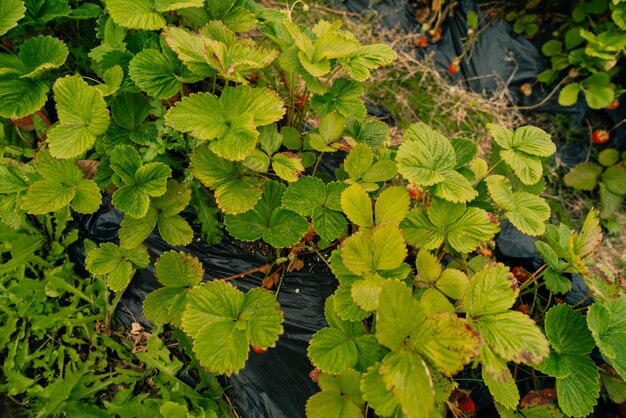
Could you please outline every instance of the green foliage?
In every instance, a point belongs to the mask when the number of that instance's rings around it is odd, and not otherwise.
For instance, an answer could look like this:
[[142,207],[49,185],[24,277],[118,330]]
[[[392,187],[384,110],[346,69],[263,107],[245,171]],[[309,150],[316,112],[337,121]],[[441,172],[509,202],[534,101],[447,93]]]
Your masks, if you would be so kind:
[[96,249],[89,252],[86,259],[86,267],[92,274],[101,275],[106,275],[107,279],[107,286],[115,292],[119,292],[125,289],[134,275],[136,268],[145,268],[150,262],[148,253],[146,248],[142,246],[131,249],[123,249],[112,243],[103,243]]
[[510,409],[516,409],[520,396],[513,377],[506,364],[507,360],[517,363],[540,362],[549,355],[549,343],[533,320],[523,313],[509,310],[513,305],[519,293],[516,280],[504,265],[487,266],[473,277],[464,299],[464,305],[471,324],[476,327],[484,341],[480,357],[483,368],[482,375],[496,401]]
[[[387,125],[368,117],[362,98],[372,70],[391,63],[397,56],[386,44],[363,45],[337,22],[320,21],[311,28],[296,24],[293,7],[281,13],[244,0],[105,0],[104,10],[94,3],[10,0],[0,6],[0,38],[14,40],[16,53],[0,54],[0,256],[0,304],[11,309],[0,312],[0,357],[5,359],[0,391],[32,403],[40,415],[224,416],[214,373],[232,375],[244,368],[251,348],[256,352],[274,347],[283,331],[283,314],[274,293],[255,287],[244,293],[222,279],[203,284],[203,264],[185,249],[196,238],[217,245],[226,233],[232,239],[249,242],[267,256],[266,264],[240,275],[263,272],[263,288],[281,282],[316,256],[327,262],[339,285],[324,307],[327,326],[314,333],[306,352],[319,373],[320,391],[306,403],[308,417],[358,417],[371,408],[379,416],[443,417],[458,402],[456,378],[463,369],[481,366],[483,380],[504,416],[558,414],[556,407],[529,406],[517,411],[520,399],[517,383],[527,375],[556,380],[560,408],[568,415],[591,413],[603,386],[612,400],[624,398],[623,290],[614,276],[593,258],[601,237],[597,213],[590,213],[580,231],[549,225],[550,209],[539,195],[544,187],[543,164],[556,150],[548,133],[528,125],[514,130],[488,125],[495,142],[492,154],[477,158],[478,146],[468,138],[444,136],[421,122],[407,127],[401,145],[390,145]],[[78,230],[64,231],[74,213],[89,214],[99,210],[103,194],[112,196],[112,204],[123,216],[118,242],[84,243],[89,278],[77,278],[66,258],[66,248],[78,239]],[[537,237],[536,246],[546,265],[518,283],[506,266],[494,263],[489,253],[504,216],[521,232]],[[114,311],[135,272],[152,263],[160,287],[144,299],[144,316],[161,329],[131,331],[132,339],[114,326]],[[623,194],[623,167],[617,152],[605,151],[597,157],[603,171],[582,180],[591,189],[600,176],[600,192],[614,208]],[[574,272],[582,276],[596,302],[587,310],[587,321],[567,304],[556,306],[554,294],[568,292]],[[605,71],[593,71],[567,89],[572,98],[582,90],[596,104],[606,101],[611,85]],[[142,242],[155,230],[168,245],[180,247],[152,259]],[[571,35],[564,45],[551,43],[544,52],[555,54],[577,40]],[[605,41],[580,30],[580,38],[599,47]],[[195,390],[178,378],[184,374],[199,377]],[[589,355],[596,345],[604,358],[595,362]],[[138,346],[125,347],[117,340],[122,337]],[[595,55],[611,54],[608,44]],[[623,15],[611,5],[616,21]]]
[[585,321],[581,314],[568,305],[556,305],[546,313],[545,332],[552,348],[548,358],[538,365],[538,369],[556,378],[556,387],[559,406],[568,416],[586,416],[591,413],[596,404],[600,389],[600,377],[598,369],[589,355],[595,345],[594,341]]
[[561,82],[567,81],[566,85],[560,90],[558,100],[562,106],[573,106],[578,100],[579,94],[583,92],[587,105],[593,109],[608,108],[618,97],[623,89],[616,83],[615,76],[623,70],[623,63],[621,51],[626,45],[626,27],[624,18],[626,10],[623,0],[608,1],[600,0],[573,3],[570,8],[571,19],[565,21],[558,31],[558,38],[547,41],[542,48],[542,53],[550,59],[552,67],[539,75],[539,81],[550,84],[565,75]]
[[227,229],[234,237],[246,241],[255,241],[262,238],[269,244],[277,248],[288,247],[298,243],[308,230],[308,223],[304,218],[294,211],[280,207],[286,187],[279,183],[271,181],[264,184],[263,195],[252,210],[242,214],[232,215],[225,215],[225,225]]
[[193,348],[201,365],[216,372],[230,375],[243,367],[249,352],[249,345],[264,349],[275,346],[276,341],[283,330],[281,323],[283,315],[274,297],[269,291],[262,289],[253,289],[245,294],[226,282],[215,281],[192,288],[187,294],[187,305],[182,317],[182,327],[194,340]]
[[166,122],[173,128],[182,132],[188,132],[198,140],[211,140],[210,149],[219,156],[231,161],[241,161],[250,155],[257,145],[259,134],[257,127],[270,124],[281,119],[285,111],[281,100],[271,90],[267,89],[238,86],[233,88],[226,88],[219,99],[210,93],[198,93],[185,98],[169,111],[165,117]]
[[76,158],[93,147],[97,138],[105,133],[108,127],[110,118],[108,109],[100,91],[90,86],[81,78],[77,76],[68,76],[57,80],[54,86],[54,91],[59,119],[59,124],[54,126],[48,133],[48,139],[51,155],[56,158]]
[[69,205],[76,212],[87,214],[95,212],[99,207],[102,200],[98,186],[91,180],[86,180],[81,171],[73,160],[55,160],[46,155],[41,155],[36,166],[40,178],[32,182],[22,200],[22,207],[26,212],[34,214],[43,214],[57,211]]
[[[454,147],[448,139],[422,123],[411,125],[405,133],[404,138],[405,142],[399,147],[397,159],[399,172],[412,183],[429,188],[435,196],[448,201],[458,203],[468,202],[479,195],[473,188],[469,180],[458,172],[457,159]],[[469,160],[473,159],[472,155]]]
[[[64,64],[69,52],[65,44],[56,38],[45,36],[38,36],[25,41],[17,55],[5,53],[0,54],[0,117],[4,117],[17,119],[33,113],[41,108],[45,103],[49,89],[49,85],[41,79],[43,74]],[[10,7],[11,2],[4,3]],[[0,33],[2,28],[0,24]]]
[[613,148],[607,148],[598,154],[598,163],[583,162],[578,164],[569,171],[564,177],[564,181],[566,185],[578,190],[593,191],[598,187],[601,206],[600,216],[605,219],[610,218],[622,205],[626,191],[626,167],[623,161],[621,161],[619,152]]
[[188,254],[181,252],[170,251],[162,254],[154,265],[155,275],[163,287],[154,291],[147,296],[143,305],[143,312],[147,319],[157,324],[171,323],[179,327],[181,326],[182,314],[186,306],[187,288],[198,285],[202,279],[204,272],[201,262],[196,258]]
[[427,250],[436,249],[444,243],[454,251],[467,253],[475,250],[479,244],[492,238],[498,230],[498,226],[490,222],[487,212],[475,207],[469,207],[460,203],[453,203],[434,198],[428,210],[420,207],[409,212],[406,218],[401,225],[408,243]]

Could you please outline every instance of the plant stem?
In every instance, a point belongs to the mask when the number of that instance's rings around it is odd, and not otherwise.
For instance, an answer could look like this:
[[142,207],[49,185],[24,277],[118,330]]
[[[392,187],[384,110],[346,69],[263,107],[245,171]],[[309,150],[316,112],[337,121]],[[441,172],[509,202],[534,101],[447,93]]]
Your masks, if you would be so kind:
[[271,268],[272,264],[266,264],[259,267],[251,269],[247,271],[230,276],[214,279],[224,281],[240,278],[258,272],[266,272],[266,270]]
[[568,76],[564,77],[544,99],[537,103],[533,105],[525,106],[516,106],[504,107],[503,110],[532,110],[542,106],[548,102],[554,95],[558,90],[561,85],[567,80]]
[[317,171],[319,163],[321,162],[322,156],[323,154],[320,153],[317,158],[312,174],[313,178],[314,177]]

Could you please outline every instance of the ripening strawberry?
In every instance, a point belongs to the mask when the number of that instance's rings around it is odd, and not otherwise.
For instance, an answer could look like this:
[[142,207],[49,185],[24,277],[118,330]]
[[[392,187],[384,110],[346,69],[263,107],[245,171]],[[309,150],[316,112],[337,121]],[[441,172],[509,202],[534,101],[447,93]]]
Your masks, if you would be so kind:
[[532,89],[532,85],[529,83],[525,83],[520,87],[520,91],[523,95],[527,96],[531,96],[533,91]]
[[459,409],[463,412],[467,414],[474,414],[476,411],[476,406],[471,396],[467,395],[459,400]]
[[609,139],[609,137],[610,137],[608,132],[604,130],[595,130],[592,135],[592,141],[597,144],[602,144],[606,143]]
[[251,345],[252,350],[256,353],[262,354],[263,353],[267,352],[267,349],[257,347],[253,345]]
[[428,43],[428,39],[425,37],[421,37],[418,42],[418,46],[422,47],[423,48],[427,47]]
[[516,310],[524,314],[528,315],[530,310],[527,304],[520,304],[515,307],[515,311]]
[[459,71],[459,67],[457,61],[453,62],[448,66],[448,71],[453,75],[457,74]]
[[512,273],[518,281],[518,282],[523,283],[526,281],[530,278],[530,274],[525,268],[521,267],[514,267],[511,271]]
[[609,110],[613,110],[617,109],[620,105],[620,102],[618,100],[614,100],[607,108]]

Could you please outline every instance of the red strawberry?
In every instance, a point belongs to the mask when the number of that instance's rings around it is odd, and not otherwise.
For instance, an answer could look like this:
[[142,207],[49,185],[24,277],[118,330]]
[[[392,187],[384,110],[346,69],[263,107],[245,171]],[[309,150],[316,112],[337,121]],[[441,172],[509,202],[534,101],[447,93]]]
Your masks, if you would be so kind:
[[595,130],[592,135],[592,141],[597,144],[601,144],[606,143],[609,139],[610,137],[608,132],[604,130]]
[[467,414],[474,414],[476,411],[476,406],[471,396],[467,395],[459,400],[459,409],[463,412]]
[[457,74],[459,70],[459,67],[457,63],[455,61],[448,66],[448,71],[453,75]]
[[618,100],[614,100],[607,108],[609,110],[613,110],[617,109],[620,105],[620,102]]
[[268,350],[266,349],[257,347],[253,345],[251,345],[252,350],[256,353],[260,353],[258,354],[264,353]]

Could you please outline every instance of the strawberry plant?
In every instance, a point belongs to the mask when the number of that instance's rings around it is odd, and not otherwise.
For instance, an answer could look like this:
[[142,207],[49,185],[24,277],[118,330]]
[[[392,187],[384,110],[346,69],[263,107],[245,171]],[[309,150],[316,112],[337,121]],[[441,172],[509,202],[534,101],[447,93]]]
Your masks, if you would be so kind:
[[622,67],[623,49],[626,44],[626,28],[624,17],[626,6],[624,2],[619,0],[611,1],[578,1],[571,10],[571,17],[559,28],[557,38],[547,41],[542,47],[542,53],[550,59],[552,67],[539,75],[538,81],[549,84],[561,79],[560,84],[565,84],[559,94],[558,103],[566,107],[576,103],[582,91],[587,104],[594,109],[610,108],[624,91],[616,77]]
[[623,197],[626,193],[626,189],[624,186],[626,178],[626,170],[623,159],[624,155],[620,156],[620,152],[614,148],[607,148],[598,153],[597,158],[597,162],[582,162],[572,168],[564,177],[564,181],[566,185],[575,189],[592,192],[598,188],[601,205],[601,209],[600,216],[605,219],[610,218],[612,214],[619,210],[622,205]]
[[[139,358],[172,379],[184,368],[156,335],[164,329],[178,341],[189,364],[207,381],[206,373],[233,375],[244,368],[251,350],[259,354],[275,347],[284,331],[283,313],[270,285],[287,279],[308,252],[320,256],[337,280],[337,288],[323,308],[327,326],[313,334],[307,350],[321,390],[307,401],[307,416],[360,417],[372,410],[379,416],[445,417],[447,408],[473,412],[477,405],[459,388],[461,371],[475,368],[503,417],[531,411],[535,407],[521,404],[520,374],[538,374],[544,387],[555,381],[559,408],[568,415],[583,416],[593,411],[603,386],[615,402],[623,402],[624,374],[622,336],[623,287],[592,256],[601,239],[596,212],[591,211],[580,232],[548,224],[550,209],[543,197],[543,166],[556,149],[547,132],[529,125],[512,130],[488,124],[494,143],[491,155],[479,157],[476,143],[461,137],[448,138],[421,122],[408,127],[399,146],[389,145],[389,128],[367,116],[361,83],[397,57],[385,44],[364,45],[338,22],[319,21],[311,29],[297,23],[296,4],[284,10],[268,9],[248,0],[104,1],[101,5],[68,5],[50,16],[31,2],[9,1],[0,6],[0,36],[15,43],[0,58],[1,134],[0,219],[9,236],[1,242],[9,260],[0,271],[27,271],[21,246],[39,245],[33,242],[12,243],[12,236],[42,230],[49,236],[74,213],[94,214],[107,194],[123,218],[116,242],[86,243],[86,269],[101,286],[102,298],[114,309],[137,271],[153,263],[156,279],[163,286],[146,296],[143,315],[158,327]],[[187,248],[195,237],[216,244],[226,233],[235,240],[271,246],[269,263],[253,270],[267,275],[259,287],[244,292],[231,285],[228,277],[203,283],[204,266]],[[503,219],[533,238],[546,265],[528,273],[521,284],[509,268],[486,255]],[[554,296],[568,292],[572,274],[581,274],[596,301],[583,314],[568,305],[554,307]],[[175,249],[151,258],[143,241],[154,232]],[[118,414],[129,395],[126,391],[99,405]],[[184,413],[180,397],[159,406],[160,415]],[[200,415],[199,393],[185,387],[185,397]],[[150,416],[148,399],[134,399],[139,416]],[[96,25],[94,37],[83,35],[82,20]],[[55,242],[48,250],[62,255],[67,245]],[[22,118],[32,116],[33,130],[26,129]],[[588,356],[596,346],[603,360]],[[26,36],[31,27],[43,35]]]

